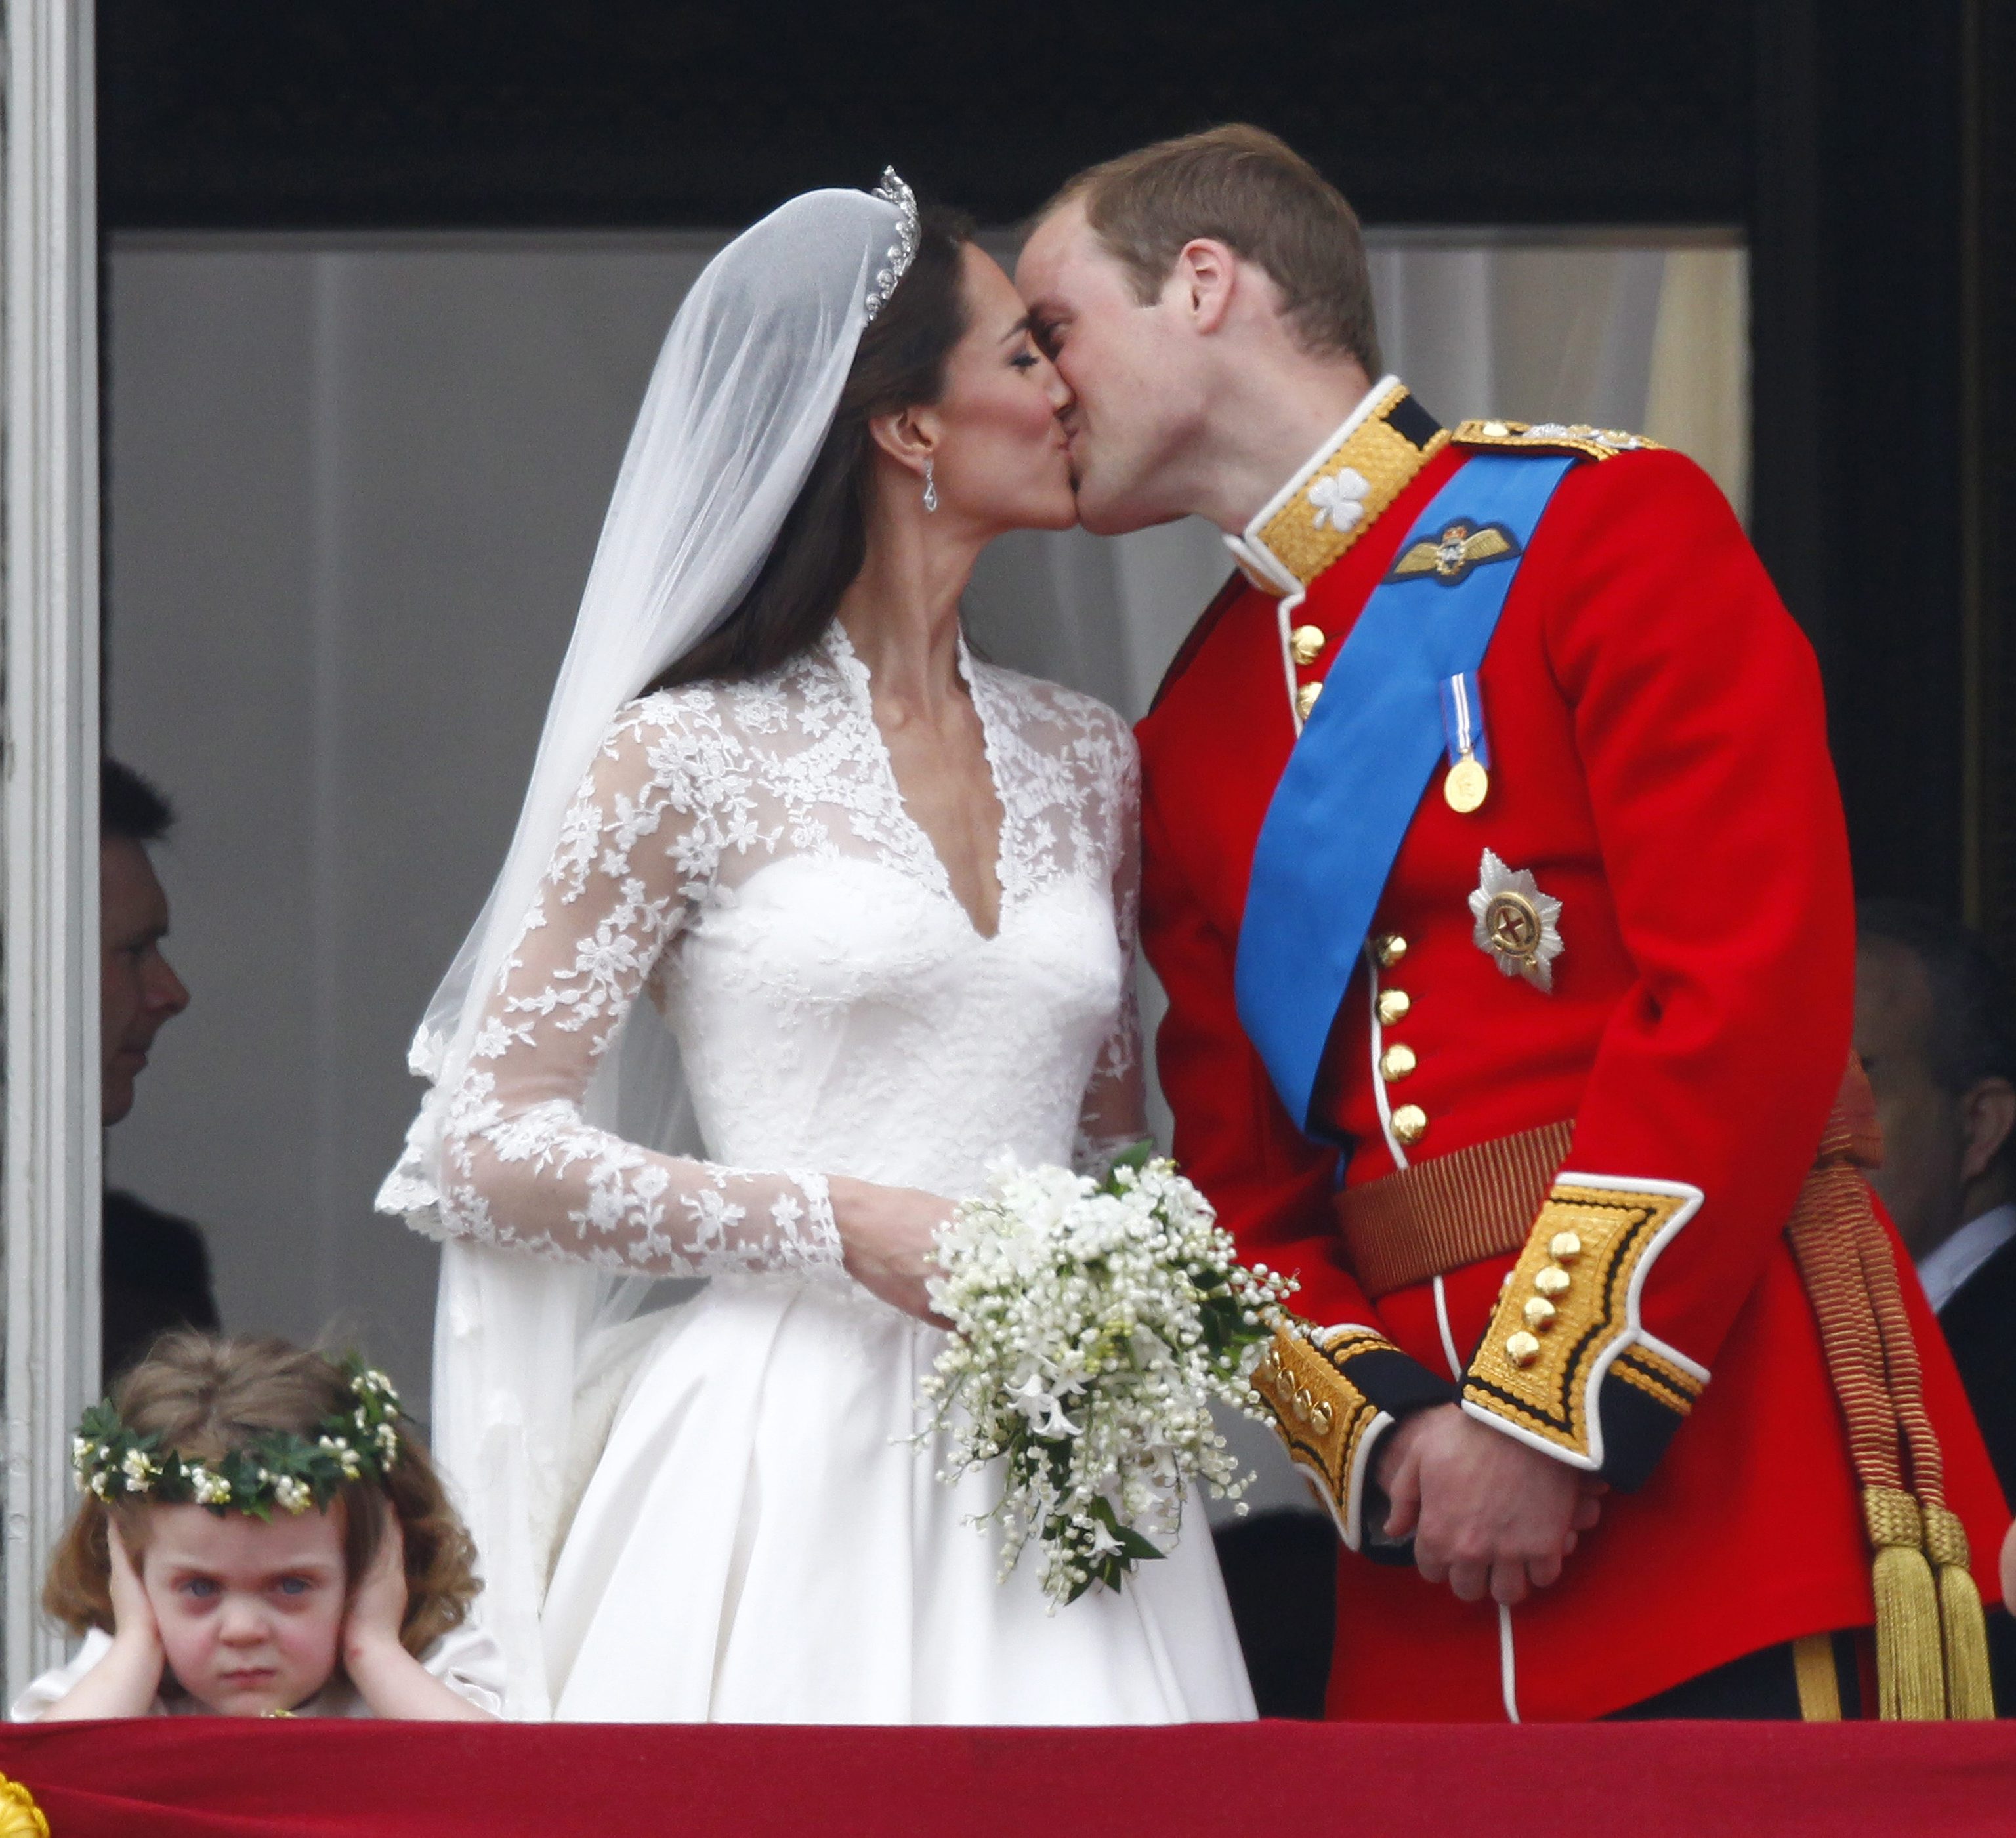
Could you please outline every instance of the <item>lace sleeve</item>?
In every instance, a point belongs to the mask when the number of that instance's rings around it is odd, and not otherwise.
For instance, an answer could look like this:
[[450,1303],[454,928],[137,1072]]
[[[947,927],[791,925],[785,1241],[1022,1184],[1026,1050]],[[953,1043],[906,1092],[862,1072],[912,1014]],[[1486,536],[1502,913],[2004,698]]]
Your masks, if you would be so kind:
[[445,1230],[491,1243],[641,1275],[699,1276],[838,1266],[841,1252],[823,1174],[749,1171],[649,1152],[586,1121],[581,1106],[591,1076],[661,956],[711,886],[724,851],[764,847],[747,774],[724,754],[734,746],[718,725],[653,698],[632,706],[617,718],[575,798],[539,893],[483,1016],[467,1070],[448,1100],[442,1135],[440,1217]]
[[1121,952],[1121,999],[1113,1025],[1098,1051],[1082,1102],[1075,1144],[1074,1165],[1082,1173],[1103,1174],[1114,1156],[1148,1135],[1136,970],[1139,871],[1139,775],[1137,750],[1132,734],[1116,716],[1113,767],[1107,787],[1114,916]]

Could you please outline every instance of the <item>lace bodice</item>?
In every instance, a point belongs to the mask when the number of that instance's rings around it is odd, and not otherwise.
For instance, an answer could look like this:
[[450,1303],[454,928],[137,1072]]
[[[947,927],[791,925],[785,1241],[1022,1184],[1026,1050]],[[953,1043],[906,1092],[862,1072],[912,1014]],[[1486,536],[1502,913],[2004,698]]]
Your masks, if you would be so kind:
[[[1086,696],[962,656],[1001,807],[999,928],[989,937],[974,929],[928,838],[908,815],[870,707],[868,673],[837,624],[812,651],[749,683],[702,683],[648,696],[621,710],[578,793],[539,893],[487,1005],[466,1074],[443,1097],[439,1179],[430,1184],[412,1150],[392,1185],[431,1189],[443,1232],[639,1274],[708,1276],[837,1268],[841,1254],[826,1180],[833,1173],[962,1196],[995,1153],[1089,1165],[1144,1133],[1138,1023],[1133,997],[1137,777],[1132,738],[1113,711]],[[592,1075],[641,994],[675,1034],[707,1160],[657,1154],[589,1124],[582,1106]]]

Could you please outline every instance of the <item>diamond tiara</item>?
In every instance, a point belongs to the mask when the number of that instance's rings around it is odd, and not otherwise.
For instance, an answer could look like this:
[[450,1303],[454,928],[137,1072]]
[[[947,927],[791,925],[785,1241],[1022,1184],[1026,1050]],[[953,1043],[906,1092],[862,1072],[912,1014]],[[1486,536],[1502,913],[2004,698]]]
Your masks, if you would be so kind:
[[892,167],[887,167],[873,196],[897,207],[898,216],[896,240],[890,246],[884,264],[877,272],[865,300],[866,315],[871,320],[887,302],[914,258],[919,237],[919,211],[915,194]]

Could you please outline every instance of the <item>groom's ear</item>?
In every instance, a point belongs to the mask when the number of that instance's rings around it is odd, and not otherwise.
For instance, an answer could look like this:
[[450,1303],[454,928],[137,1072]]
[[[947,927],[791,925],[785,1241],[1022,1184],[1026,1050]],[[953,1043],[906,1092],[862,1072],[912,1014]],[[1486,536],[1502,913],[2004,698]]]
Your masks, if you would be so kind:
[[1238,278],[1239,257],[1229,245],[1214,238],[1194,238],[1179,250],[1164,292],[1165,301],[1172,301],[1198,332],[1208,334],[1219,329],[1229,315]]

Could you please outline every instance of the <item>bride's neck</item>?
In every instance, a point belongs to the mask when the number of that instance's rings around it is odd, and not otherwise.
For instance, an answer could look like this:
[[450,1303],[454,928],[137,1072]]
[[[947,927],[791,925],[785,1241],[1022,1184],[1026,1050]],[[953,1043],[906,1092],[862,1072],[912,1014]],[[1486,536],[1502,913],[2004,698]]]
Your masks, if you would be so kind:
[[949,699],[964,695],[956,672],[959,602],[985,537],[954,527],[954,520],[925,513],[903,495],[886,493],[871,515],[862,570],[841,598],[837,616],[853,649],[870,673],[877,707],[935,718]]

